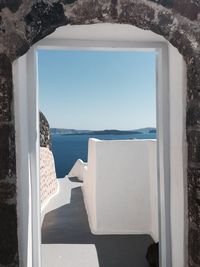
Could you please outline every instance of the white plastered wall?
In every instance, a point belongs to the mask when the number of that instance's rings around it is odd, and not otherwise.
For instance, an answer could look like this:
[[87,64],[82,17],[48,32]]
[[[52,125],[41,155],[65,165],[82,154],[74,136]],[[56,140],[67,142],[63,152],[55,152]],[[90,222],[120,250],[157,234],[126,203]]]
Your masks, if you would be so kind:
[[[186,187],[184,174],[186,174],[186,142],[185,138],[186,84],[186,71],[185,64],[181,56],[176,49],[169,45],[170,88],[170,116],[171,120],[170,125],[171,141],[170,145],[171,155],[171,219],[172,241],[172,255],[173,267],[182,267],[185,265],[184,260],[186,253],[184,242],[184,234],[187,230],[184,225],[185,217],[186,212],[184,206],[186,202],[186,193],[184,197]],[[31,245],[32,241],[31,230],[31,191],[26,189],[30,187],[30,180],[26,170],[26,164],[24,164],[22,154],[26,157],[25,162],[28,162],[26,143],[24,137],[28,138],[22,127],[27,128],[22,124],[27,122],[27,118],[26,113],[28,109],[26,106],[26,96],[25,92],[27,88],[26,81],[26,67],[22,57],[14,65],[15,114],[16,130],[17,161],[18,181],[18,195],[17,193],[18,209],[19,241],[20,263],[23,267],[31,267],[32,260],[31,257]],[[59,28],[56,32],[44,40],[47,44],[51,39],[56,44],[60,39],[80,41],[82,40],[111,41],[118,41],[155,42],[166,42],[164,38],[149,31],[145,31],[129,25],[102,24],[100,25],[68,26]],[[19,142],[23,140],[24,145]],[[22,123],[21,116],[24,119]],[[20,98],[23,94],[23,99]]]
[[84,180],[83,191],[92,232],[96,234],[149,234],[153,237],[155,241],[158,241],[158,207],[157,184],[157,164],[156,141],[150,140],[126,140],[102,141],[94,139],[89,140],[88,171]]
[[178,267],[187,266],[187,251],[186,246],[187,238],[184,239],[185,233],[187,233],[187,203],[187,192],[186,177],[187,173],[186,138],[186,91],[187,85],[186,64],[176,48],[169,44],[169,64],[170,86],[170,147],[171,155],[170,153],[171,161],[170,160],[171,168],[171,223],[172,245],[172,249],[173,267]]
[[30,166],[29,163],[29,143],[28,122],[27,109],[28,111],[27,102],[27,56],[25,55],[13,63],[14,94],[16,135],[16,153],[17,175],[17,197],[18,233],[18,238],[19,254],[20,266],[25,267],[32,267],[32,218],[31,199],[32,201],[31,188]]

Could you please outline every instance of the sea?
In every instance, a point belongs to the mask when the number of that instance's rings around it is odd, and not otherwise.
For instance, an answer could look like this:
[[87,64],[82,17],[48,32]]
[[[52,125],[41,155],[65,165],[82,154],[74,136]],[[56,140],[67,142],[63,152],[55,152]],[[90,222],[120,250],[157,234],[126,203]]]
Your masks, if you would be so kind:
[[117,135],[110,135],[112,134],[104,135],[90,135],[84,134],[80,135],[68,135],[56,134],[52,134],[52,151],[54,156],[56,169],[56,173],[58,178],[62,178],[66,176],[69,172],[77,160],[77,159],[81,159],[87,163],[88,151],[88,142],[89,138],[96,138],[102,140],[119,140],[142,139],[156,139],[156,133],[144,133],[142,134]]

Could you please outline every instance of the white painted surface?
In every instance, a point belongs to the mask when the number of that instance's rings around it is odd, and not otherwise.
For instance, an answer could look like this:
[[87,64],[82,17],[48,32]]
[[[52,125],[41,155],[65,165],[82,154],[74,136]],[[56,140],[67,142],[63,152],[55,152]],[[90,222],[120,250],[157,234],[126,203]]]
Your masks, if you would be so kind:
[[149,169],[150,185],[150,193],[151,213],[151,234],[154,240],[158,241],[159,239],[158,229],[159,229],[158,210],[158,189],[157,170],[157,157],[156,159],[157,153],[157,149],[156,142],[154,141],[153,145],[151,140],[149,143],[148,141],[148,157]]
[[27,63],[27,59],[26,55],[14,62],[13,67],[14,93],[15,115],[16,137],[16,154],[17,176],[17,197],[18,233],[18,237],[19,255],[20,263],[23,267],[27,266],[32,267],[32,235],[31,231],[32,229],[31,198],[31,183],[30,178],[29,155],[28,123],[27,112]]
[[99,267],[97,252],[95,246],[95,245],[90,244],[86,245],[76,244],[52,244],[44,245],[43,243],[42,248],[42,267]]
[[[183,199],[186,204],[186,193],[183,198],[183,185],[185,182],[184,177],[186,174],[186,161],[185,120],[186,76],[185,65],[181,57],[176,50],[169,45],[170,73],[170,122],[171,129],[170,133],[171,167],[171,201],[172,255],[173,267],[183,267],[183,260],[187,252],[187,243],[183,244],[187,239],[182,242],[187,231],[183,224],[184,216]],[[27,159],[22,164],[24,156],[27,157],[27,148],[25,144],[26,140],[29,140],[28,131],[31,121],[27,122],[26,117],[30,111],[30,107],[27,106],[27,100],[25,95],[30,88],[27,88],[26,62],[20,58],[14,65],[14,76],[15,102],[16,146],[18,146],[17,160],[18,182],[18,192],[17,196],[18,208],[19,243],[20,261],[21,266],[32,267],[32,227],[31,223],[32,219],[32,213],[31,208],[32,200],[31,189],[29,192],[26,188],[31,188],[30,180],[31,176],[27,166]],[[60,28],[49,37],[38,43],[39,47],[48,48],[57,47],[70,49],[75,47],[87,49],[92,49],[92,47],[103,47],[108,50],[111,47],[131,47],[129,46],[137,47],[137,44],[148,46],[150,42],[161,43],[168,43],[164,38],[149,31],[144,31],[130,25],[103,24],[99,25],[69,26]],[[28,64],[34,64],[32,60]],[[27,123],[27,128],[23,125]],[[185,247],[185,252],[182,248]],[[28,84],[30,86],[30,79]]]
[[84,167],[87,166],[87,163],[84,162],[80,159],[78,159],[75,163],[74,165],[67,176],[70,178],[71,177],[76,177],[81,181],[83,181],[84,173]]
[[39,110],[38,87],[38,74],[36,66],[37,66],[37,60],[36,47],[32,46],[29,51],[27,55],[27,105],[28,109],[27,113],[28,119],[28,127],[29,163],[31,190],[31,198],[32,230],[32,263],[33,267],[41,267],[41,251],[40,247],[41,243],[41,220],[40,216],[41,204],[40,197],[39,164],[40,130],[39,129]]
[[89,139],[88,169],[84,182],[83,191],[92,232],[96,234],[151,234],[156,241],[158,240],[158,217],[157,194],[153,195],[157,190],[157,171],[156,141],[150,140],[138,140],[102,141],[94,139]]
[[158,35],[148,30],[143,30],[136,27],[135,26],[119,24],[114,24],[104,23],[106,24],[84,25],[80,25],[82,26],[77,25],[69,26],[71,25],[60,27],[53,33],[45,39],[58,39],[81,40],[96,40],[100,41],[104,40],[109,41],[107,40],[114,41],[124,41],[159,42],[166,42],[165,38]]
[[[173,46],[169,45],[170,83],[170,122],[171,156],[171,220],[172,242],[172,249],[173,267],[180,267],[187,266],[187,250],[184,241],[184,236],[187,232],[187,224],[186,226],[187,218],[187,187],[186,183],[187,167],[186,130],[185,132],[186,124],[186,90],[187,86],[186,79],[186,66],[183,58]],[[187,241],[187,237],[186,235],[185,241]]]

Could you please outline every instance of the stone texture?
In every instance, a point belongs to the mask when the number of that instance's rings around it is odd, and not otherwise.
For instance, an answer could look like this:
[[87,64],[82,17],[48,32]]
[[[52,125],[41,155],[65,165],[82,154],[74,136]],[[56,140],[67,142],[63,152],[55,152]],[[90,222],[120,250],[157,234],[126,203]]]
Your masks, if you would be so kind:
[[42,112],[40,112],[40,141],[40,147],[46,147],[50,149],[51,149],[51,140],[50,129],[49,124],[46,118]]
[[17,227],[16,205],[11,205],[3,204],[0,203],[0,219],[1,217],[0,224],[0,266],[14,266],[12,267],[18,266],[18,256],[17,233],[16,234]]
[[41,2],[37,2],[32,6],[31,10],[25,17],[25,22],[27,26],[26,29],[26,34],[27,38],[31,44],[35,43],[36,42],[52,32],[59,26],[65,25],[68,21],[64,14],[64,10],[62,5],[59,3],[52,3],[51,5],[42,1]]
[[0,10],[6,7],[7,8],[9,8],[12,12],[16,12],[18,9],[22,1],[20,0],[1,0],[0,3]]
[[196,20],[198,17],[199,12],[200,8],[200,4],[199,0],[187,1],[189,0],[174,0],[174,2],[173,6],[175,10],[179,12],[183,15],[192,20]]
[[16,172],[15,155],[14,136],[14,131],[13,126],[7,124],[4,124],[0,125],[0,181],[3,180],[7,179],[10,177],[11,177],[15,176]]
[[9,122],[11,119],[11,111],[12,91],[12,66],[10,61],[5,54],[0,54],[0,123],[1,121],[5,122]]
[[58,186],[55,168],[55,165],[53,153],[46,147],[40,147],[40,183],[41,201],[41,205],[42,205],[47,201],[49,200],[52,195],[56,193]]
[[[12,97],[13,91],[11,61],[22,55],[36,42],[55,30],[59,26],[69,24],[86,24],[102,22],[123,23],[135,25],[143,29],[150,30],[163,36],[183,55],[187,65],[187,77],[188,81],[187,102],[187,123],[188,157],[189,162],[188,175],[188,190],[189,230],[188,249],[189,255],[188,266],[193,267],[200,266],[200,229],[199,225],[200,221],[199,204],[200,136],[200,112],[199,108],[200,92],[200,0],[54,0],[0,0],[0,191],[1,195],[0,200],[0,266],[18,266],[17,245],[17,236],[16,203],[15,204],[16,193],[15,189],[16,185],[15,154],[14,131],[13,127],[14,119],[14,114]],[[9,232],[8,237],[5,236],[6,231]]]
[[17,233],[16,203],[16,174],[15,151],[15,139],[13,122],[13,100],[12,102],[13,95],[12,72],[12,67],[11,62],[8,57],[4,54],[0,53],[0,266],[18,266],[18,256]]
[[[187,96],[188,102],[188,110],[190,110],[194,104],[195,100],[197,102],[199,101],[200,93],[200,74],[199,76],[200,70],[200,52],[195,55],[188,56],[186,59],[187,65],[187,72],[188,88],[188,92]],[[187,125],[190,125],[191,121],[190,120],[188,121],[187,119]],[[191,115],[191,113],[189,113],[188,116]],[[196,118],[196,115],[193,114]],[[190,119],[192,119],[191,116],[190,117]]]
[[188,156],[189,166],[194,166],[196,168],[200,168],[200,131],[194,130],[192,130],[187,132],[188,146]]
[[149,0],[151,1],[160,4],[164,6],[172,9],[180,13],[188,18],[192,20],[196,20],[198,16],[200,5],[200,4],[199,0],[190,0],[192,1],[184,0]]
[[188,171],[188,204],[189,228],[189,242],[190,246],[189,247],[189,266],[196,266],[200,265],[200,249],[199,251],[200,243],[200,226],[199,228],[200,222],[200,169],[189,168]]

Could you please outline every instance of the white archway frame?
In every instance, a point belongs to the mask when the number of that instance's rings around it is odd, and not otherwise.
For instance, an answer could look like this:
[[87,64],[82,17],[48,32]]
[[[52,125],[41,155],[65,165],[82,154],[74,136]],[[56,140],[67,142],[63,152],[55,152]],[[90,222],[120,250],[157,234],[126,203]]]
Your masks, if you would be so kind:
[[[41,241],[40,208],[39,158],[39,119],[37,73],[37,49],[62,49],[92,50],[112,50],[123,51],[127,50],[136,51],[140,50],[147,51],[152,50],[157,52],[157,119],[158,141],[158,159],[159,203],[159,212],[160,252],[160,267],[167,267],[172,266],[171,239],[171,211],[170,194],[171,190],[170,177],[170,139],[171,135],[170,128],[170,109],[169,86],[169,61],[168,46],[166,42],[160,42],[136,41],[132,42],[122,41],[78,40],[72,40],[48,38],[43,40],[29,50],[26,59],[26,71],[20,64],[16,64],[14,71],[15,99],[16,119],[16,142],[18,154],[17,164],[18,176],[26,175],[28,178],[26,184],[22,184],[24,188],[29,188],[29,194],[31,206],[29,208],[31,223],[29,230],[32,231],[31,256],[26,250],[21,257],[26,263],[31,259],[30,267],[41,267],[41,253],[40,249]],[[27,77],[26,92],[20,89],[21,79],[20,70]],[[21,157],[25,155],[25,161]]]

